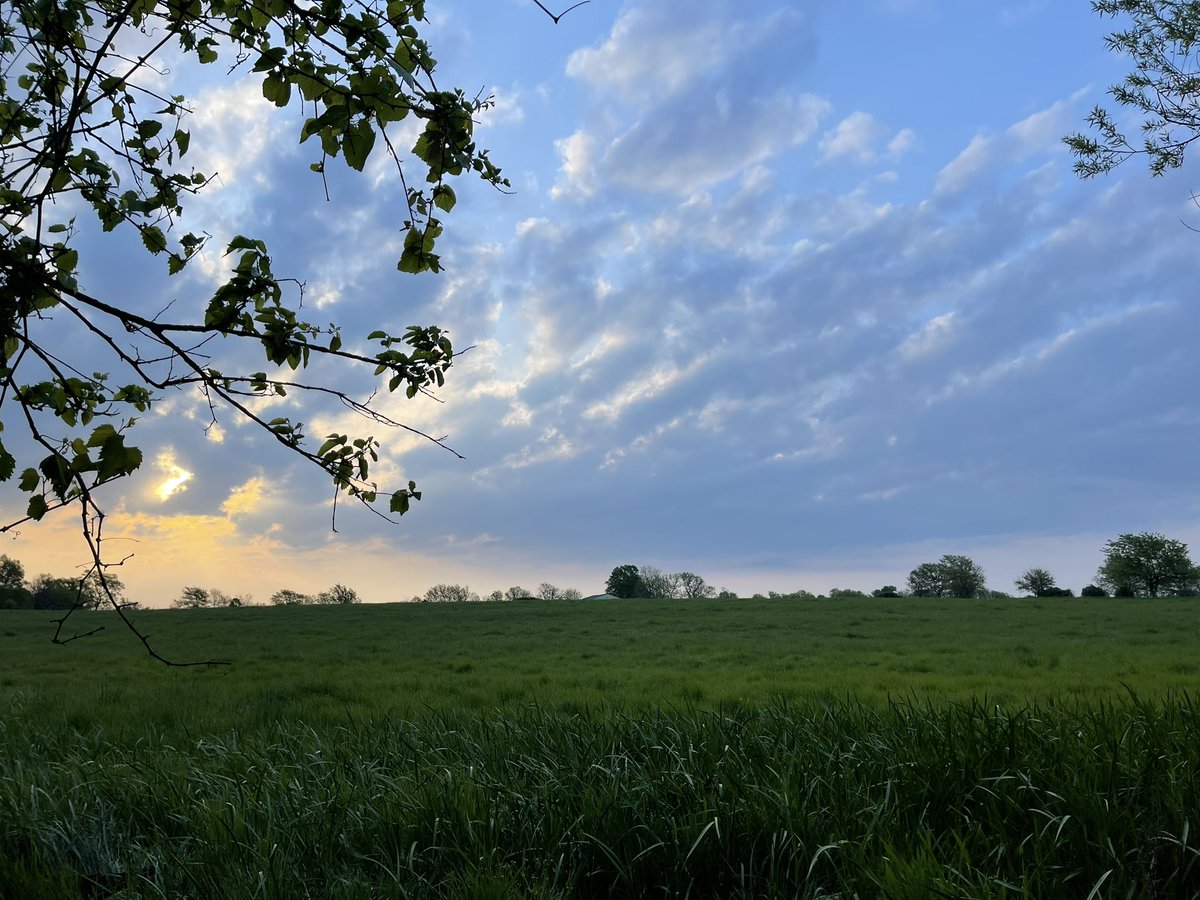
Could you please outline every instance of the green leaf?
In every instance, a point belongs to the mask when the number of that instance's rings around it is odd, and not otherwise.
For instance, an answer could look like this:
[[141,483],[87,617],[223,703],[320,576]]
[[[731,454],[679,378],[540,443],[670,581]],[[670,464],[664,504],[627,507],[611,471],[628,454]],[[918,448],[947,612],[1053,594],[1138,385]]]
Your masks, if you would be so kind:
[[341,435],[333,434],[325,441],[317,451],[316,456],[323,457],[332,449],[341,445],[345,442],[345,436]]
[[389,506],[390,512],[403,515],[409,511],[410,505],[410,500],[408,492],[404,491],[398,491],[392,495]]
[[36,490],[40,480],[38,473],[34,468],[30,467],[25,469],[22,473],[19,483],[19,489],[27,493]]
[[357,171],[363,171],[367,159],[374,145],[376,136],[374,128],[370,120],[363,117],[346,133],[342,144],[347,164]]
[[174,138],[180,157],[186,154],[190,145],[190,132],[177,129],[174,134]]
[[68,275],[75,271],[78,261],[78,252],[73,249],[67,249],[60,253],[55,258],[55,265],[60,274]]
[[15,469],[15,459],[0,442],[0,482],[8,481],[14,473]]
[[456,204],[456,196],[452,188],[447,185],[438,185],[433,192],[433,203],[440,209],[446,212],[450,212]]
[[212,63],[218,59],[218,55],[215,49],[217,45],[215,40],[211,37],[205,37],[199,41],[196,48],[199,60],[203,64]]
[[105,424],[97,427],[89,437],[87,444],[90,447],[101,447],[110,439],[117,436],[116,428],[109,424]]
[[165,250],[167,246],[167,241],[165,235],[159,227],[155,226],[148,226],[143,228],[141,233],[143,242],[147,249],[153,254],[157,254]]
[[273,103],[278,107],[286,107],[290,101],[291,83],[276,75],[269,75],[263,80],[262,92],[265,99]]
[[124,447],[124,435],[113,433],[104,440],[99,455],[97,466],[97,475],[102,481],[131,474],[139,467],[142,461],[142,452],[138,447]]
[[152,119],[148,119],[138,123],[137,129],[138,133],[142,140],[148,140],[156,136],[162,130],[162,122]]
[[36,521],[41,519],[46,513],[48,508],[45,499],[40,495],[36,495],[30,498],[27,510],[27,515]]

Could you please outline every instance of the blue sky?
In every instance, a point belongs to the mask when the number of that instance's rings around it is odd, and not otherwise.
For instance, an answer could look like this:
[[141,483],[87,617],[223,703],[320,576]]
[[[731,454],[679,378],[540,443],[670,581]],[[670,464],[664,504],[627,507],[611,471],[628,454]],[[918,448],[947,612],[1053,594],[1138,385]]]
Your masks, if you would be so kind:
[[[430,3],[428,37],[441,64],[440,82],[496,95],[479,137],[513,182],[512,196],[463,182],[443,240],[446,273],[415,278],[395,272],[402,195],[381,157],[363,175],[335,174],[328,204],[297,137],[299,111],[270,112],[252,78],[197,81],[182,67],[168,77],[194,100],[193,164],[220,172],[220,181],[188,209],[185,224],[214,234],[213,249],[183,276],[168,281],[129,241],[93,239],[83,253],[85,287],[149,307],[199,305],[226,265],[215,248],[238,231],[267,239],[277,270],[307,281],[306,307],[354,332],[438,322],[469,352],[456,365],[439,403],[384,398],[385,411],[450,442],[467,460],[402,435],[385,435],[384,480],[416,478],[426,496],[396,528],[344,506],[333,534],[326,483],[224,413],[206,434],[207,407],[192,395],[170,395],[139,428],[148,463],[133,481],[108,493],[109,534],[135,554],[123,573],[135,599],[164,606],[188,583],[264,599],[281,587],[315,591],[341,581],[371,600],[407,599],[435,582],[462,582],[481,592],[547,581],[593,593],[622,562],[693,571],[739,593],[901,584],[912,567],[951,552],[974,556],[1000,591],[1030,566],[1045,566],[1076,591],[1094,576],[1104,541],[1126,531],[1155,530],[1200,543],[1195,459],[1198,431],[1195,281],[1200,213],[1190,198],[1200,179],[1191,167],[1154,180],[1137,160],[1099,181],[1078,182],[1061,141],[1126,70],[1102,45],[1110,26],[1080,0],[780,2],[593,0],[554,25],[528,0]],[[66,516],[24,530],[6,550],[35,571],[62,571],[83,559]],[[285,402],[276,414],[302,418],[314,436],[356,427],[342,411]]]

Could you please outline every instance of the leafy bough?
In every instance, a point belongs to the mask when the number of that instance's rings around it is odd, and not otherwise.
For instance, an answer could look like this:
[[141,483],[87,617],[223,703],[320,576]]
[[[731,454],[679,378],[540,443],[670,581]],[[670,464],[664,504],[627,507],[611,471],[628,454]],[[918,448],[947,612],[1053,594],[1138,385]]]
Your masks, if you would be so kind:
[[[371,478],[381,444],[371,435],[329,434],[315,449],[297,420],[263,415],[261,400],[297,392],[332,397],[374,425],[403,429],[447,448],[445,442],[383,414],[375,402],[380,389],[414,398],[440,388],[456,355],[447,332],[436,326],[409,325],[400,335],[376,330],[354,347],[344,346],[340,328],[302,320],[303,283],[275,275],[265,242],[238,235],[224,249],[233,269],[195,319],[167,317],[172,307],[153,313],[90,294],[80,285],[78,238],[86,232],[134,228],[148,254],[165,261],[167,275],[179,275],[205,248],[211,236],[179,228],[185,202],[213,180],[184,163],[191,147],[187,98],[163,90],[166,73],[157,61],[168,51],[201,66],[227,59],[230,70],[261,79],[262,96],[279,108],[297,104],[305,113],[298,140],[318,153],[309,168],[324,180],[329,161],[338,157],[359,173],[379,147],[391,159],[405,199],[399,272],[440,272],[437,241],[457,199],[449,180],[470,173],[501,191],[510,185],[473,139],[474,119],[492,100],[440,88],[434,79],[435,60],[417,27],[426,19],[423,0],[29,0],[0,4],[0,481],[13,481],[27,497],[23,514],[0,527],[2,533],[68,506],[77,506],[92,565],[79,581],[95,576],[114,609],[160,661],[108,586],[105,573],[129,560],[107,558],[97,489],[134,473],[144,458],[129,433],[165,390],[199,390],[215,424],[218,408],[230,409],[330,476],[337,497],[352,497],[387,519],[406,513],[421,494],[413,480],[398,489],[381,489]],[[314,356],[371,371],[380,383],[362,400],[330,383],[299,378]],[[212,364],[216,340],[257,347],[273,370],[226,372]],[[409,155],[403,159],[387,129],[411,117],[421,124]],[[97,347],[128,376],[121,380],[94,369]],[[60,339],[66,327],[82,329],[92,342]],[[73,609],[58,622],[55,642],[75,640],[63,630]],[[20,425],[26,435],[13,441],[10,428]]]

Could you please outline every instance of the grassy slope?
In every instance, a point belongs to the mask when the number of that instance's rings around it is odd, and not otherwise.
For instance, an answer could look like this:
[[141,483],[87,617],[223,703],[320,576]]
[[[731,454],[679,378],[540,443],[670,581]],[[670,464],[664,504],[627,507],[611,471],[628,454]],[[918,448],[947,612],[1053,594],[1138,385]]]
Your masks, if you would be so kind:
[[107,613],[79,618],[81,631],[97,620],[110,626],[101,635],[63,647],[51,646],[48,613],[0,612],[0,710],[15,703],[43,717],[63,716],[77,727],[185,723],[191,728],[222,729],[299,716],[318,721],[438,708],[492,709],[534,702],[544,706],[576,708],[606,703],[629,709],[663,705],[708,707],[825,694],[885,703],[887,697],[962,700],[977,698],[1008,705],[1052,697],[1091,699],[1121,697],[1130,689],[1146,699],[1200,687],[1200,609],[1196,601],[756,601],[536,603],[425,606],[417,605],[147,612],[139,619],[162,652],[177,658],[227,657],[233,667],[171,672],[152,662]]

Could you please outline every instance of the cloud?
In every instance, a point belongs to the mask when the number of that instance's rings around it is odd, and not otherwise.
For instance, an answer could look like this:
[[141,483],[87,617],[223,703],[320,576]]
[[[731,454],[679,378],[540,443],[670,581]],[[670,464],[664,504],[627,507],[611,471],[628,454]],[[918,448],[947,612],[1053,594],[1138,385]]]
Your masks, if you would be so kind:
[[644,119],[615,139],[606,149],[603,160],[604,173],[611,182],[627,187],[689,194],[734,177],[783,152],[799,147],[812,137],[831,107],[827,100],[808,93],[794,94],[783,92],[767,97],[749,98],[738,95],[696,95],[676,105],[659,117]]
[[915,145],[915,133],[910,129],[904,129],[889,137],[890,129],[869,113],[857,111],[842,119],[835,127],[824,134],[819,143],[823,162],[846,161],[861,165],[866,165],[877,161],[885,155],[895,161]]
[[807,143],[831,106],[825,98],[798,88],[793,77],[813,59],[815,43],[812,19],[788,8],[750,12],[729,0],[705,0],[699,6],[672,0],[666,3],[629,4],[619,15],[609,35],[597,45],[576,50],[567,61],[567,73],[583,84],[596,100],[596,110],[587,123],[555,144],[562,162],[553,197],[593,197],[600,185],[690,194],[749,171],[758,164]]
[[164,502],[173,496],[186,490],[195,473],[183,468],[177,463],[175,450],[169,447],[159,452],[156,458],[155,464],[162,477],[154,490],[154,494],[160,502]]
[[955,312],[950,312],[932,318],[917,331],[904,340],[898,349],[901,356],[910,361],[927,356],[945,345],[952,337],[954,328]]
[[695,3],[672,0],[663,3],[629,4],[621,13],[607,38],[597,46],[576,50],[567,61],[566,73],[625,103],[639,107],[655,107],[665,99],[673,99],[702,79],[761,48],[782,31],[794,32],[800,18],[793,11],[780,11],[757,17],[727,0],[705,0]]
[[935,194],[951,194],[960,192],[971,186],[989,168],[1017,164],[1035,154],[1061,150],[1061,136],[1075,126],[1079,103],[1085,95],[1085,91],[1078,91],[1070,97],[1056,102],[1046,109],[1038,111],[1011,125],[998,136],[976,135],[957,157],[944,166],[938,174],[935,184]]
[[596,142],[594,137],[580,130],[565,138],[555,142],[555,147],[562,161],[560,166],[558,179],[550,191],[550,196],[556,199],[570,197],[591,197],[596,192]]
[[261,476],[257,476],[233,488],[228,497],[221,505],[221,511],[228,517],[232,519],[244,514],[261,511],[264,498],[264,490],[267,485],[266,479]]

